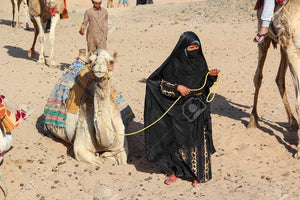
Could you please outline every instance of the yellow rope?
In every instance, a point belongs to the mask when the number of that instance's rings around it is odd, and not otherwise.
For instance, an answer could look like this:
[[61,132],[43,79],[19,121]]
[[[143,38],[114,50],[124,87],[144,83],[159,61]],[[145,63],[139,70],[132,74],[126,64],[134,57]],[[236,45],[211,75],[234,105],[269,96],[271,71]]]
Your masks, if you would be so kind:
[[81,25],[71,12],[67,13],[71,16],[79,28],[81,28]]
[[6,200],[8,195],[8,189],[5,181],[3,177],[2,176],[1,171],[0,174],[0,181],[2,181],[5,187],[5,195],[3,200]]
[[[125,136],[134,135],[139,133],[149,128],[155,124],[163,118],[174,106],[177,102],[181,99],[182,95],[178,97],[174,102],[167,110],[163,115],[146,127],[143,128],[137,131],[131,133],[123,134],[117,133],[111,129],[105,120],[102,115],[100,115],[102,119],[103,122],[109,130],[110,131],[112,132],[114,136],[120,135],[121,136]],[[215,83],[214,84],[214,88],[211,90],[214,92],[213,96],[209,99],[211,92],[208,95],[206,99],[207,102],[209,102],[213,101],[219,82],[219,77]],[[209,72],[208,72],[205,77],[204,83],[201,88],[195,89],[190,89],[190,91],[198,91],[204,88],[206,84],[208,75],[209,75]]]

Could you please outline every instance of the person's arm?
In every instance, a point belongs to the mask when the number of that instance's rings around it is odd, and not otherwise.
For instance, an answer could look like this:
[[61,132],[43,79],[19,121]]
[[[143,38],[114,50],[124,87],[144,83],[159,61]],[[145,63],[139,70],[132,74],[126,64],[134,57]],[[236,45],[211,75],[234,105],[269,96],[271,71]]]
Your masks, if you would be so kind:
[[86,11],[84,17],[84,19],[79,32],[80,32],[81,35],[83,35],[86,28],[88,24],[89,17],[88,16],[88,11]]
[[219,75],[220,70],[216,69],[212,69],[212,71],[211,69],[208,77],[207,80],[207,86],[210,87],[212,86],[217,79],[218,77],[218,73]]

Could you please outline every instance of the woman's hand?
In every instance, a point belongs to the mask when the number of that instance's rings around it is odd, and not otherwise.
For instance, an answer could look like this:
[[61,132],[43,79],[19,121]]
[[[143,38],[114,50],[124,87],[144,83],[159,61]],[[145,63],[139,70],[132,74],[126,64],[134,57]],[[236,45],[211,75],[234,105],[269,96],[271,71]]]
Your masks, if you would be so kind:
[[219,74],[220,70],[216,69],[213,69],[209,71],[209,76],[217,76]]
[[177,91],[180,92],[181,95],[184,96],[188,95],[190,93],[190,89],[182,85],[178,85],[177,87]]

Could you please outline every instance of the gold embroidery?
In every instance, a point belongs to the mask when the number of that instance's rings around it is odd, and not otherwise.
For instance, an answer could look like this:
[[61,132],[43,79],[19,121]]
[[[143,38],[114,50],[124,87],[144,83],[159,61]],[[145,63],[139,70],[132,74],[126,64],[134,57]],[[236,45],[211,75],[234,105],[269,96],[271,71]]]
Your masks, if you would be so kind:
[[167,84],[171,86],[175,86],[177,84],[173,84],[168,82],[164,80],[162,80],[160,84],[160,88],[162,93],[167,96],[174,97],[176,96],[174,92],[170,91],[164,89],[163,84],[163,83]]
[[185,163],[187,158],[187,157],[184,151],[182,150],[184,149],[179,149],[178,152],[181,157],[181,158]]
[[206,130],[204,130],[203,138],[204,148],[203,146],[204,150],[204,182],[207,182],[209,179],[209,158],[207,149],[206,136]]
[[191,159],[191,166],[192,170],[191,168],[192,171],[195,175],[196,177],[198,173],[196,172],[198,172],[197,168],[198,170],[197,165],[197,152],[198,154],[197,149],[196,147],[193,147],[191,151],[192,158]]

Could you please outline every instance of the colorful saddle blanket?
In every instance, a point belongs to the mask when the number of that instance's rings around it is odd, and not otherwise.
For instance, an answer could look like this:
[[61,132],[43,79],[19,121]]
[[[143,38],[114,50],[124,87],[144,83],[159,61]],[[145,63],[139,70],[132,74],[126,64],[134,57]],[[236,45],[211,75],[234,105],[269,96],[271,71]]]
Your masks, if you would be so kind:
[[11,107],[12,108],[17,106],[13,105],[8,105],[13,103],[11,102],[9,102],[7,98],[3,95],[0,95],[0,127],[4,133],[6,133],[10,132],[20,124],[26,117],[26,112],[22,109],[18,109],[14,108],[14,111],[8,109],[8,107]]
[[[79,109],[81,98],[84,93],[84,89],[93,81],[93,75],[89,68],[79,59],[75,61],[63,75],[56,84],[50,96],[44,109],[44,122],[47,124],[58,127],[65,127],[66,125],[67,113],[69,112],[77,115]],[[116,90],[112,87],[112,94],[115,98],[120,111],[123,122],[126,128],[131,120],[132,121],[135,116],[130,107],[125,101],[121,93]]]

